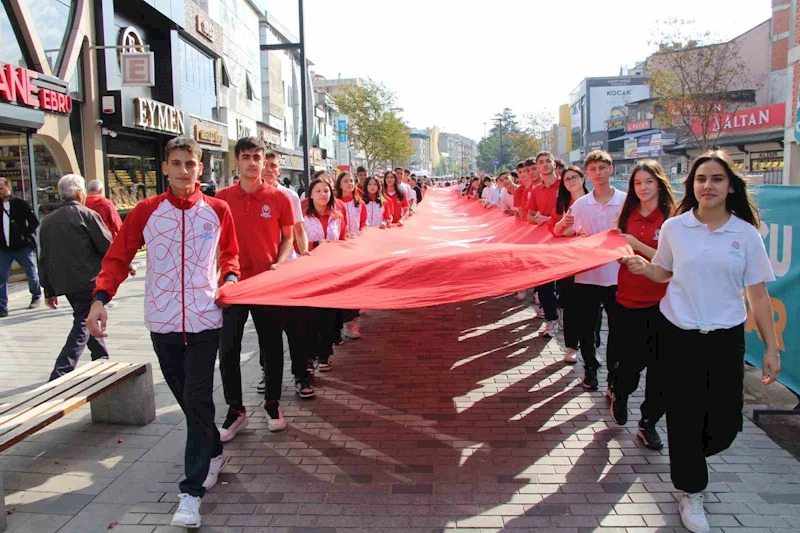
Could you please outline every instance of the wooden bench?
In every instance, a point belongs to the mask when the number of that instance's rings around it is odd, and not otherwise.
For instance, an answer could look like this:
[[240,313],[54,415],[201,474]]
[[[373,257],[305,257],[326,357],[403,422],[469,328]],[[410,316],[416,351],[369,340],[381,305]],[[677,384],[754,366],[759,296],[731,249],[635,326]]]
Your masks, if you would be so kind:
[[[147,425],[155,419],[155,407],[151,364],[136,364],[99,360],[80,367],[68,374],[0,405],[0,451],[4,451],[29,436],[89,402],[94,423],[130,425]],[[0,510],[0,532],[6,531],[6,513]],[[4,495],[2,479],[0,475],[0,494]]]

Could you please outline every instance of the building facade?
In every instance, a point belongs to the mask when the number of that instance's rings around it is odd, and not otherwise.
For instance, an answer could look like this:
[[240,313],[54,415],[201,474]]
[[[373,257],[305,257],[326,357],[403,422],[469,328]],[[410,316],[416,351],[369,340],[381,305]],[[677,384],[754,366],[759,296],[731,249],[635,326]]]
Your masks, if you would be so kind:
[[478,149],[475,141],[461,135],[441,132],[439,135],[438,148],[441,157],[445,157],[449,160],[448,169],[444,172],[459,176],[466,175],[476,170]]

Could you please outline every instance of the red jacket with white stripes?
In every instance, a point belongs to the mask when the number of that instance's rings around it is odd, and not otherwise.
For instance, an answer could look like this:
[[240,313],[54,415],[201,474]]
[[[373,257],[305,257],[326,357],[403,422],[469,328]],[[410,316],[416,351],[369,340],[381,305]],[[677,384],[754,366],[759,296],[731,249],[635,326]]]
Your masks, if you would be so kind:
[[215,303],[216,292],[223,280],[240,276],[238,257],[239,249],[232,217],[229,206],[223,201],[203,195],[198,186],[194,193],[185,199],[174,196],[170,191],[141,201],[128,215],[102,262],[102,270],[96,279],[95,298],[105,303],[114,296],[120,284],[127,278],[129,265],[140,248],[147,244],[147,265],[145,277],[145,325],[154,333],[194,333],[222,327],[222,311]]

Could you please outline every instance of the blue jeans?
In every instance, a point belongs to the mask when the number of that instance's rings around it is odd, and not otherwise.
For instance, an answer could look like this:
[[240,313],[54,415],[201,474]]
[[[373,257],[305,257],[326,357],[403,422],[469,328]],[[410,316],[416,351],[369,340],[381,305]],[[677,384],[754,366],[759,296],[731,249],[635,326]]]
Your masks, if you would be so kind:
[[8,293],[7,286],[12,264],[15,260],[22,267],[26,274],[30,293],[34,299],[40,298],[42,294],[38,273],[34,260],[33,251],[31,248],[0,250],[0,309],[4,310],[8,310]]

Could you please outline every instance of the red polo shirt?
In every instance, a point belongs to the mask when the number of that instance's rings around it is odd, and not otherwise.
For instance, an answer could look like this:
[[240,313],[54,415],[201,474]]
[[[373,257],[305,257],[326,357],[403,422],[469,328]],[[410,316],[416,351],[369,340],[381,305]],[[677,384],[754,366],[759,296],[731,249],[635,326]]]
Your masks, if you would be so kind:
[[560,178],[557,178],[555,182],[548,187],[543,182],[537,185],[531,190],[530,197],[527,207],[527,212],[538,213],[545,216],[551,216],[555,211],[557,197],[560,184]]
[[[619,269],[616,297],[617,302],[627,308],[634,309],[641,309],[655,306],[661,301],[667,290],[668,283],[656,283],[643,276],[633,274],[624,266]],[[644,244],[653,248],[658,248],[658,233],[664,221],[664,217],[659,209],[655,210],[646,217],[642,216],[637,208],[629,217],[627,227],[627,233],[633,236]]]
[[226,202],[230,207],[240,248],[239,259],[241,270],[241,281],[267,270],[273,265],[277,258],[282,237],[282,228],[293,226],[295,222],[292,206],[287,195],[279,190],[264,183],[262,187],[249,195],[238,185],[229,187],[217,192],[216,197]]
[[531,195],[533,188],[529,187],[520,186],[515,193],[515,201],[514,206],[519,208],[520,216],[525,221],[527,220],[528,206],[530,201]]
[[390,203],[392,207],[392,223],[398,223],[402,217],[402,213],[403,209],[408,209],[409,205],[407,195],[404,195],[402,201],[399,201],[396,193],[392,193],[386,192],[386,198]]

